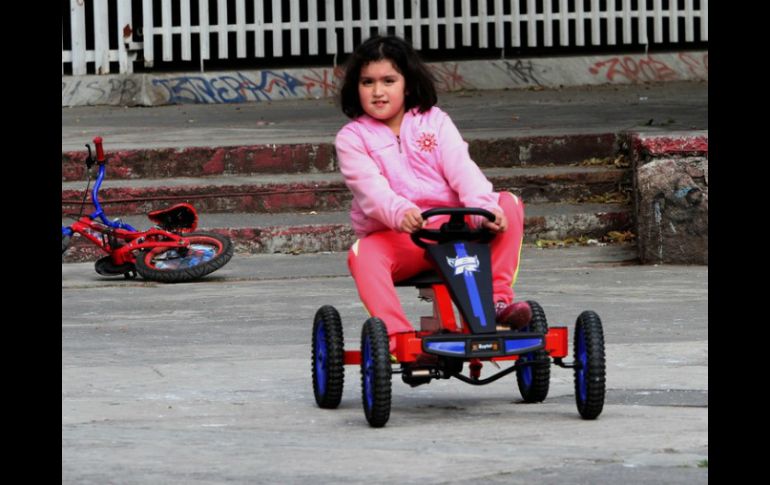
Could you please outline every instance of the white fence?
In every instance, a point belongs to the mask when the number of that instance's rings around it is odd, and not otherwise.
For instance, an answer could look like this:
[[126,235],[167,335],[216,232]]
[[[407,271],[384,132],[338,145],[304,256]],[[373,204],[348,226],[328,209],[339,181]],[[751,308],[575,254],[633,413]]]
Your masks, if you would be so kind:
[[[417,49],[452,49],[460,45],[482,48],[535,47],[602,45],[698,42],[708,42],[708,0],[365,0],[358,2],[351,0],[247,0],[214,0],[142,0],[139,12],[131,9],[141,3],[137,0],[70,0],[70,14],[68,35],[62,32],[62,75],[69,63],[72,75],[109,74],[113,62],[122,74],[133,72],[133,62],[141,62],[150,69],[156,60],[156,43],[160,43],[161,61],[202,61],[212,59],[247,58],[247,41],[253,44],[252,56],[257,58],[325,54],[350,53],[357,42],[373,33],[393,33],[410,39]],[[139,29],[141,42],[134,42],[135,29]],[[87,17],[91,19],[92,31],[86,33]],[[197,42],[197,57],[193,60],[193,42]],[[160,11],[159,19],[154,15],[153,6]],[[118,21],[111,29],[110,18]],[[214,38],[217,52],[211,52]]]

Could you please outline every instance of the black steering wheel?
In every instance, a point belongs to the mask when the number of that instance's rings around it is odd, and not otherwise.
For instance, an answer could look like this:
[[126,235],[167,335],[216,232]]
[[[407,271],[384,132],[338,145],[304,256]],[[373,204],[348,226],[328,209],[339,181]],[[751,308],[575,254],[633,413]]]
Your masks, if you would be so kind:
[[482,216],[492,222],[495,220],[495,215],[485,209],[468,207],[460,207],[458,208],[435,208],[422,212],[421,217],[426,221],[431,217],[439,215],[449,215],[451,220],[441,225],[439,229],[419,229],[410,235],[414,243],[426,249],[430,244],[425,240],[440,243],[459,240],[486,243],[494,238],[495,234],[484,227],[472,230],[465,221],[465,216],[474,215]]

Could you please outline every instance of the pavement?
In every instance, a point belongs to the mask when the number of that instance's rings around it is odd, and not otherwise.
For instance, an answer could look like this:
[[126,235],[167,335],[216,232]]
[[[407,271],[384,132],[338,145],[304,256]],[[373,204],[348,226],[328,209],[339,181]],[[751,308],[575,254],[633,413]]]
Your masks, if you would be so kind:
[[[516,298],[536,300],[543,306],[551,326],[568,326],[571,340],[576,315],[587,308],[598,312],[604,324],[607,360],[607,396],[603,412],[596,421],[581,421],[575,407],[572,371],[553,367],[549,397],[540,404],[523,404],[512,376],[478,388],[455,380],[437,381],[414,389],[394,378],[391,419],[384,429],[370,429],[361,410],[359,370],[347,366],[342,404],[335,410],[322,410],[314,404],[310,369],[310,343],[313,314],[321,305],[336,306],[343,321],[346,349],[357,349],[361,325],[366,317],[346,268],[344,253],[235,255],[228,265],[197,283],[166,285],[139,280],[105,279],[94,272],[92,263],[62,264],[62,483],[490,483],[601,484],[630,483],[708,483],[708,447],[708,266],[638,266],[632,245],[541,250],[524,247]],[[419,301],[413,288],[398,289],[409,319],[431,312],[429,304]],[[494,372],[487,363],[482,378]]]

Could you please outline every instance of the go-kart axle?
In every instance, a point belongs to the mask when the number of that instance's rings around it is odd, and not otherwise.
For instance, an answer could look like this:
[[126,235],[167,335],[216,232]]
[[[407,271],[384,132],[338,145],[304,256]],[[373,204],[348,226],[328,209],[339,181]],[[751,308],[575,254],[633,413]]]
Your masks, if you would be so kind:
[[578,361],[574,361],[571,363],[564,363],[562,358],[554,358],[554,364],[563,368],[574,368],[580,370],[582,367],[582,363]]
[[455,377],[460,380],[469,384],[476,385],[484,385],[495,381],[511,373],[524,366],[549,366],[548,362],[544,360],[538,361],[530,361],[524,362],[518,361],[513,365],[485,379],[476,379],[465,376],[459,373],[453,374],[452,377]]

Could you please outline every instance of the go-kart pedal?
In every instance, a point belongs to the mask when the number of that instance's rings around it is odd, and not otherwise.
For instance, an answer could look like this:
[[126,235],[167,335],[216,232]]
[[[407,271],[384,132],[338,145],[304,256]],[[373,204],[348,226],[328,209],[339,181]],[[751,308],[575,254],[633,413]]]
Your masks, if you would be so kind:
[[531,322],[532,314],[530,306],[525,302],[520,301],[507,304],[504,302],[497,302],[495,305],[495,314],[497,324],[507,326],[512,329],[520,329],[527,326]]

